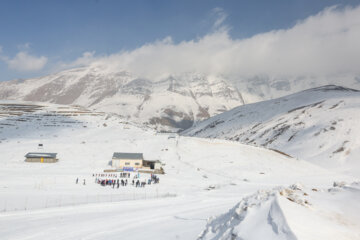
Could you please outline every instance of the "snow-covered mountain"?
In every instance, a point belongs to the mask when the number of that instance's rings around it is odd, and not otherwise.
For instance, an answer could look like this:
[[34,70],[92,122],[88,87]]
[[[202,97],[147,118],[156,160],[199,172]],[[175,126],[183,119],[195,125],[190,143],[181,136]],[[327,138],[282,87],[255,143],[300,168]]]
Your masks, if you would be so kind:
[[335,168],[344,172],[350,172],[360,177],[360,162],[358,158],[360,151],[360,142],[359,138],[360,130],[359,120],[360,116],[360,91],[332,85],[315,88],[272,100],[241,106],[206,120],[183,132],[183,135],[234,140],[240,142],[279,150],[296,157],[330,168]]
[[[312,239],[314,233],[322,239],[355,239],[359,234],[359,191],[351,188],[357,185],[346,185],[331,192],[327,191],[335,181],[355,182],[356,178],[333,172],[302,160],[286,156],[275,151],[225,140],[199,138],[156,133],[153,129],[129,123],[118,116],[88,110],[82,107],[35,102],[0,101],[0,235],[2,240],[27,239],[117,239],[120,235],[130,239],[197,239],[200,233],[200,239],[219,239],[211,236],[225,236],[227,232],[248,239],[284,239],[283,230],[287,230],[285,236],[295,236],[299,239]],[[137,187],[130,185],[118,187],[96,185],[94,173],[103,178],[119,179],[119,172],[103,172],[111,168],[110,162],[113,152],[142,152],[145,159],[161,161],[166,174],[160,176],[160,183]],[[33,163],[24,161],[26,152],[57,152],[58,163]],[[228,211],[239,201],[238,205],[218,220],[209,221],[205,229],[206,219]],[[150,179],[150,174],[132,172],[129,181],[137,175],[141,181]],[[286,187],[298,182],[307,187],[300,191]],[[82,184],[76,184],[77,177]],[[314,221],[318,225],[315,232]],[[326,226],[332,227],[330,233]],[[39,142],[44,146],[39,149]]]
[[185,129],[191,127],[193,122],[202,120],[245,103],[241,94],[235,86],[221,76],[208,76],[197,73],[187,73],[175,75],[170,75],[158,81],[153,81],[135,76],[126,71],[110,71],[102,66],[90,66],[65,71],[47,76],[33,79],[8,81],[0,83],[0,99],[34,101],[62,104],[74,104],[100,111],[115,113],[134,122],[152,125],[160,129]]

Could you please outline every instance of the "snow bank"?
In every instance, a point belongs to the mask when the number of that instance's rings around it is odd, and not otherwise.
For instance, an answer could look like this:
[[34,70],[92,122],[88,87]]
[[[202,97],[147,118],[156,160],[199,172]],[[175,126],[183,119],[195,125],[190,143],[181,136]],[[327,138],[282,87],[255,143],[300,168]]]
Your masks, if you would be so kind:
[[[217,217],[213,217],[209,219],[205,229],[198,237],[199,240],[232,239],[287,239],[291,240],[298,239],[359,239],[360,235],[360,217],[356,214],[349,214],[350,211],[358,213],[360,208],[356,202],[360,199],[359,183],[354,183],[348,186],[337,186],[337,190],[334,194],[333,188],[323,190],[315,189],[307,189],[298,184],[285,188],[280,187],[275,189],[259,191],[254,194],[244,198],[234,207],[224,214]],[[348,205],[347,207],[343,206],[345,201]]]

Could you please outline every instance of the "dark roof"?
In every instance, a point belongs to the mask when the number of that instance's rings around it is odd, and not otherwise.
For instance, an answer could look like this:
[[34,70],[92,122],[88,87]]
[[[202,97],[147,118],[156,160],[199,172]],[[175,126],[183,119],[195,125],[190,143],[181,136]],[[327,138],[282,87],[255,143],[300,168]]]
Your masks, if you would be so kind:
[[143,159],[143,154],[141,153],[126,153],[118,152],[114,152],[113,157],[113,158],[120,159]]
[[155,163],[161,163],[161,161],[159,160],[144,160],[144,162]]
[[27,158],[39,158],[43,157],[44,158],[56,158],[57,153],[43,153],[35,152],[31,152],[29,153],[28,153],[24,156]]

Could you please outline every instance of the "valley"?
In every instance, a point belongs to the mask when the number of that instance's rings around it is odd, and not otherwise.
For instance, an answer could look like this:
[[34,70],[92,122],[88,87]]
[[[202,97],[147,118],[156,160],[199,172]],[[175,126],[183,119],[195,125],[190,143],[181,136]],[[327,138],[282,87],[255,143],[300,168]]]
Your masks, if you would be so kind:
[[[90,111],[82,107],[14,101],[1,101],[0,106],[1,111],[0,176],[0,233],[3,239],[36,239],[41,238],[64,239],[75,239],[79,238],[94,239],[112,238],[120,234],[131,239],[144,239],[145,232],[147,237],[161,239],[197,239],[211,239],[208,234],[201,234],[210,216],[217,216],[227,211],[245,196],[253,194],[258,191],[268,191],[274,188],[300,183],[308,189],[317,189],[325,194],[334,182],[345,182],[343,186],[356,183],[357,179],[353,177],[322,168],[302,160],[290,157],[274,151],[232,141],[181,136],[170,138],[168,134],[160,134],[148,127],[131,123],[116,115]],[[117,188],[105,187],[95,184],[93,174],[110,168],[111,156],[115,151],[132,152],[143,152],[145,158],[161,160],[164,164],[165,175],[159,175],[160,183],[138,188],[131,186]],[[27,152],[36,151],[39,143],[43,144],[43,151],[58,153],[59,162],[53,163],[30,163],[24,161],[24,156]],[[291,226],[293,218],[286,215],[299,208],[307,207],[288,200],[281,200],[290,202],[275,211],[283,211]],[[343,226],[349,239],[359,233],[354,228]],[[348,191],[338,187],[334,194],[343,196]],[[77,178],[86,180],[86,185],[74,183]],[[349,218],[340,212],[327,209],[332,214],[339,214],[343,217]],[[274,240],[279,234],[274,230]],[[358,198],[357,189],[353,195]],[[253,211],[259,211],[256,204]],[[147,178],[146,174],[139,174],[143,177]],[[75,233],[69,229],[76,229]]]

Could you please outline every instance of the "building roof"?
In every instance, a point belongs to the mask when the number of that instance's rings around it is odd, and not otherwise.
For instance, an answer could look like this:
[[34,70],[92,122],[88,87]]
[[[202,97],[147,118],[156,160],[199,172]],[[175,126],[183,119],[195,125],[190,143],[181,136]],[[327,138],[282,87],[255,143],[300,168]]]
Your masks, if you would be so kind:
[[144,160],[144,162],[155,163],[161,163],[161,161],[159,160]]
[[46,153],[34,152],[30,152],[26,154],[25,157],[28,158],[39,158],[43,157],[44,158],[56,158],[57,153]]
[[143,159],[143,154],[141,153],[126,153],[118,152],[114,152],[113,157],[113,158],[118,159],[135,159],[133,160],[139,159]]

